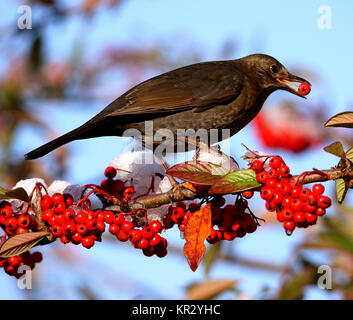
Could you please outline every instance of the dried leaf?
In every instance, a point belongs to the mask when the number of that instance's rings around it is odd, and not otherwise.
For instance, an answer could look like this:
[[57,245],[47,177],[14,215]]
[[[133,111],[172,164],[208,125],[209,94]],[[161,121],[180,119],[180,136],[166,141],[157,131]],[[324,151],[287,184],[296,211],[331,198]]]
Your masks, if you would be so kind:
[[206,250],[204,242],[209,233],[211,226],[212,215],[211,210],[211,204],[207,204],[198,211],[194,213],[186,225],[184,235],[186,242],[184,246],[184,254],[189,264],[192,271],[196,271]]
[[208,194],[224,194],[240,192],[252,189],[262,185],[256,180],[256,175],[254,171],[250,169],[245,169],[247,170],[242,170],[229,173],[214,183],[210,189]]
[[324,149],[325,151],[343,159],[346,158],[346,157],[343,146],[341,142],[338,141],[333,143],[328,146],[324,147]]
[[27,251],[33,247],[38,244],[38,242],[45,238],[47,236],[51,233],[44,231],[37,232],[31,232],[20,234],[15,235],[11,237],[1,246],[0,251],[0,258],[6,258],[20,254]]
[[335,185],[337,201],[341,204],[344,200],[347,192],[348,191],[348,187],[347,182],[343,179],[338,179],[336,180],[335,181]]
[[223,292],[227,290],[232,290],[236,284],[238,280],[228,279],[222,280],[209,280],[199,283],[194,284],[188,287],[187,293],[186,300],[203,300],[212,299],[216,297]]
[[201,185],[211,185],[223,176],[229,173],[229,171],[221,166],[212,163],[206,162],[183,162],[185,163],[178,164],[172,167],[167,170],[167,174],[183,180],[189,182]]
[[219,256],[220,252],[221,244],[223,242],[219,241],[209,247],[203,259],[204,271],[205,269],[205,274],[208,275],[210,270],[212,266]]
[[353,147],[351,148],[347,151],[346,152],[346,158],[353,162]]
[[22,188],[18,188],[11,190],[7,190],[0,187],[0,200],[14,199],[18,199],[27,202],[29,202],[29,198],[26,191]]
[[347,112],[345,112],[339,113],[332,117],[326,122],[324,126],[327,127],[338,127],[353,128],[353,112],[349,111]]

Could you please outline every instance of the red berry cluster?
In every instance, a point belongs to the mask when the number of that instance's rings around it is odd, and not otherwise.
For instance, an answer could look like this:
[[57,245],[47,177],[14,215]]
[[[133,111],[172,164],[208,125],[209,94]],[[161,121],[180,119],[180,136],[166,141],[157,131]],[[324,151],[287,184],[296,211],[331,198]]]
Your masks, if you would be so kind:
[[[226,200],[222,197],[215,197],[212,201],[211,209],[212,213],[212,225],[207,240],[211,245],[221,240],[226,240],[231,241],[238,237],[243,237],[247,233],[253,233],[257,228],[257,222],[255,217],[250,213],[245,212],[248,208],[248,204],[246,200],[239,197],[234,205],[227,205],[223,208]],[[163,222],[166,229],[172,228],[176,223],[180,231],[184,232],[186,225],[194,213],[200,209],[200,203],[192,202],[194,203],[189,204],[187,211],[186,206],[182,201],[174,207],[170,206],[168,214],[164,218]]]
[[115,216],[113,212],[104,212],[104,221],[109,224],[109,231],[120,241],[125,242],[129,240],[136,249],[142,249],[143,254],[149,257],[154,255],[154,254],[161,258],[167,255],[167,240],[159,235],[161,231],[162,231],[163,227],[161,223],[155,220],[152,221],[148,224],[141,228],[137,227],[137,223],[133,220],[131,221],[126,219],[124,215],[120,213],[115,214]]
[[12,276],[16,276],[14,277],[18,278],[23,274],[18,272],[19,268],[24,265],[28,266],[32,269],[34,269],[36,263],[38,263],[42,261],[42,254],[39,252],[35,252],[31,254],[29,251],[28,251],[19,255],[10,257],[0,261],[0,268],[3,267],[5,272],[9,275]]
[[135,191],[133,187],[125,187],[125,182],[121,180],[117,179],[113,180],[117,173],[117,170],[113,167],[110,166],[105,169],[105,173],[106,179],[102,180],[100,185],[103,191],[104,191],[120,200],[127,200],[131,199],[134,195]]
[[37,229],[35,222],[32,220],[30,215],[26,211],[22,212],[14,212],[14,211],[11,205],[8,201],[2,201],[0,204],[0,225],[7,235],[10,236],[17,234],[30,232],[28,230],[36,231]]
[[105,225],[103,219],[103,212],[101,211],[86,210],[73,206],[73,197],[69,194],[58,194],[58,193],[51,196],[47,195],[42,196],[41,202],[42,214],[43,219],[50,227],[51,232],[54,237],[59,239],[65,244],[70,242],[77,245],[80,244],[87,248],[91,248],[95,242],[101,240],[101,236],[105,229]]
[[187,209],[185,202],[178,202],[175,207],[171,206],[169,207],[168,212],[163,218],[163,222],[165,229],[169,229],[171,228],[176,224],[177,224],[180,231],[184,232],[187,223],[190,219],[193,214],[200,209],[200,203],[194,202],[190,203]]
[[276,211],[278,221],[282,222],[288,236],[294,231],[295,227],[301,228],[305,228],[316,223],[317,217],[325,214],[325,209],[331,205],[331,199],[323,194],[325,190],[324,186],[319,184],[313,185],[312,189],[304,188],[302,184],[293,184],[291,177],[290,170],[281,157],[275,156],[267,159],[270,168],[265,169],[261,160],[254,160],[249,167],[256,172],[256,177],[257,181],[264,185],[261,188],[260,195],[266,202],[266,209],[269,211]]
[[257,228],[258,223],[257,220],[250,211],[246,212],[248,208],[248,203],[245,199],[238,197],[234,205],[229,204],[222,208],[225,202],[224,198],[223,198],[213,200],[211,209],[212,211],[212,227],[206,241],[212,244],[222,240],[233,241],[236,237],[240,238],[244,237],[248,233],[253,233]]

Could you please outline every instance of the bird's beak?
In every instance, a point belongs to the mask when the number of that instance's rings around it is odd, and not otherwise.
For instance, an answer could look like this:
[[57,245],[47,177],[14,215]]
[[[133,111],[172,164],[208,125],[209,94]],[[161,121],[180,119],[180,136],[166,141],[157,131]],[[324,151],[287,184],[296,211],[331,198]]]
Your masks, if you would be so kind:
[[286,77],[277,78],[277,82],[278,80],[282,85],[282,89],[290,92],[296,95],[305,99],[307,98],[302,94],[292,87],[293,86],[298,88],[300,86],[296,84],[296,82],[303,83],[303,82],[308,84],[311,86],[310,82],[300,77],[290,74]]

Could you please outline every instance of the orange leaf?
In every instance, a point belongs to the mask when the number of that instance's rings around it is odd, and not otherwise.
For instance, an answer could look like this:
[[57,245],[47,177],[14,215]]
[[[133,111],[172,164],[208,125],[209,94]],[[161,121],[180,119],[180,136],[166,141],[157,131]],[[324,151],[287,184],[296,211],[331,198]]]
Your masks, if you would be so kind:
[[211,227],[212,214],[211,213],[211,204],[207,204],[198,211],[194,213],[186,225],[184,235],[186,242],[184,246],[184,254],[189,264],[192,271],[196,271],[206,250],[204,242],[210,231]]

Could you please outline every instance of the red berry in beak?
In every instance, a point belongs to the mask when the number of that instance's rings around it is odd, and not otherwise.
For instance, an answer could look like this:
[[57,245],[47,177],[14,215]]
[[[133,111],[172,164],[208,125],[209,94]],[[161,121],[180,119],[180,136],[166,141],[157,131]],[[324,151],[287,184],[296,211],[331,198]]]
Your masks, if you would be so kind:
[[310,93],[311,89],[310,85],[308,83],[302,82],[304,83],[301,83],[298,89],[298,92],[302,95],[308,95]]

